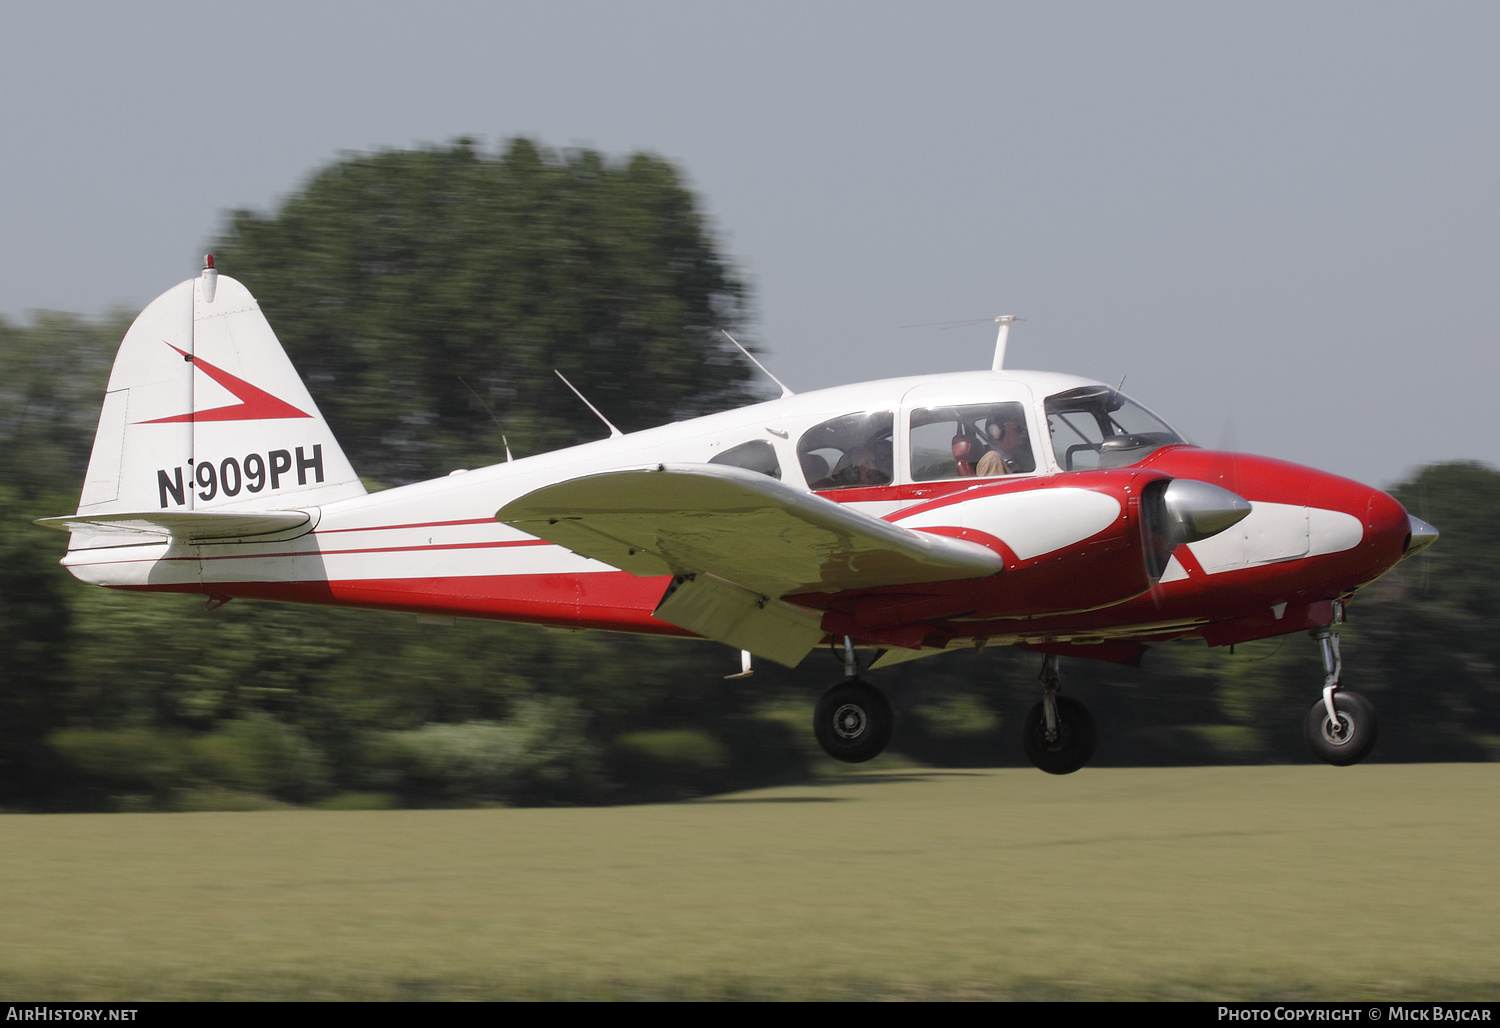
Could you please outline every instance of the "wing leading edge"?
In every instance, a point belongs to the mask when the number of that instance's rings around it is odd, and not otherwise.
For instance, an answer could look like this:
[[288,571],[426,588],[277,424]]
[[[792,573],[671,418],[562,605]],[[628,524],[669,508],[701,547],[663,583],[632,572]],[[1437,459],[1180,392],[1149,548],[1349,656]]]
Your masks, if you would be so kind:
[[979,544],[899,527],[745,469],[711,464],[662,464],[649,469],[623,470],[581,477],[537,489],[505,505],[495,514],[499,521],[580,554],[641,576],[672,575],[679,578],[655,613],[665,621],[782,663],[794,664],[823,637],[818,614],[779,599],[794,594],[985,577],[1002,570],[1002,557]]

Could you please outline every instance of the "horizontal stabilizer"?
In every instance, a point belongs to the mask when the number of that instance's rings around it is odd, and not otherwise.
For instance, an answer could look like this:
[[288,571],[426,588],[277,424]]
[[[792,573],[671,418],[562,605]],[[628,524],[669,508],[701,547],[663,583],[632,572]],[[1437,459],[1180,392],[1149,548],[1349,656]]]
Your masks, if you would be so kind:
[[648,469],[605,472],[542,487],[505,505],[495,515],[500,521],[582,555],[643,576],[708,573],[768,597],[985,577],[1002,570],[1002,557],[979,544],[904,528],[872,517],[764,475],[731,466],[710,464],[667,464]]
[[135,539],[120,539],[116,544],[124,544],[131,541],[144,542],[169,538],[184,543],[216,542],[293,532],[298,529],[305,531],[311,528],[312,517],[306,511],[290,511],[232,512],[198,511],[174,512],[162,511],[75,515],[39,519],[36,524],[77,532],[139,537]]

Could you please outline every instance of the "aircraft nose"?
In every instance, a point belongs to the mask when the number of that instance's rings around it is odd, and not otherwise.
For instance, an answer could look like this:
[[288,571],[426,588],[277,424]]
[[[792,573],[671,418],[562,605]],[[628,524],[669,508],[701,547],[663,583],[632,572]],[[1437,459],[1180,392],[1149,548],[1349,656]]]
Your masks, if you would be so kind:
[[1404,556],[1411,556],[1438,540],[1440,534],[1436,528],[1423,520],[1414,516],[1408,515],[1409,535],[1405,550]]
[[1403,506],[1393,497],[1379,489],[1371,489],[1368,493],[1365,516],[1365,544],[1371,554],[1375,556],[1383,567],[1382,572],[1393,566],[1408,553],[1410,539],[1414,535],[1408,514]]

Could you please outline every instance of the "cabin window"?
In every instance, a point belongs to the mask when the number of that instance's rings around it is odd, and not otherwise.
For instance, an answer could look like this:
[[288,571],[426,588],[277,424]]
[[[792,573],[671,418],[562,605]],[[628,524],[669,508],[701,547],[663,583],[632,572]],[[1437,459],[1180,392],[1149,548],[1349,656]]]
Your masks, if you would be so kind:
[[735,446],[712,458],[709,463],[734,466],[769,476],[778,480],[782,477],[780,465],[774,448],[770,442],[763,440],[752,441]]
[[889,485],[894,479],[893,443],[894,417],[891,411],[852,414],[826,421],[805,432],[799,440],[797,450],[800,464],[810,489],[821,490]]
[[918,482],[970,477],[985,478],[1036,471],[1036,462],[1023,403],[1007,402],[973,405],[915,409],[910,416],[910,439],[912,479]]
[[1090,385],[1049,396],[1045,402],[1053,449],[1058,465],[1065,470],[1079,470],[1121,467],[1136,463],[1163,446],[1186,442],[1177,432],[1144,407],[1104,385]]

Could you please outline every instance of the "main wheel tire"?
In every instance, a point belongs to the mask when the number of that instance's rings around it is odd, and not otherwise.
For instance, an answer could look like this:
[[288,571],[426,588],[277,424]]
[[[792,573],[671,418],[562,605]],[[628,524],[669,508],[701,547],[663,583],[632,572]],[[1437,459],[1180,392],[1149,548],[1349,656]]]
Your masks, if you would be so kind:
[[1304,724],[1307,741],[1314,754],[1326,762],[1339,766],[1347,766],[1359,762],[1371,752],[1378,738],[1378,721],[1373,706],[1359,694],[1337,690],[1334,694],[1334,704],[1338,714],[1339,724],[1337,730],[1322,700],[1317,701],[1308,712]]
[[889,742],[894,724],[894,715],[888,700],[880,690],[856,679],[831,687],[818,701],[814,716],[814,734],[825,752],[836,759],[850,763],[865,762],[880,754]]
[[1047,773],[1059,775],[1072,773],[1084,766],[1093,755],[1097,740],[1097,732],[1095,723],[1087,707],[1080,702],[1067,697],[1057,696],[1056,700],[1057,710],[1057,738],[1049,742],[1046,737],[1046,729],[1044,703],[1038,702],[1028,715],[1023,729],[1023,744],[1027,757],[1040,769]]

